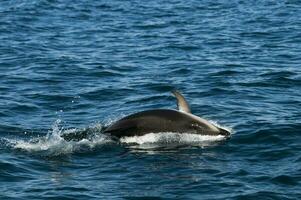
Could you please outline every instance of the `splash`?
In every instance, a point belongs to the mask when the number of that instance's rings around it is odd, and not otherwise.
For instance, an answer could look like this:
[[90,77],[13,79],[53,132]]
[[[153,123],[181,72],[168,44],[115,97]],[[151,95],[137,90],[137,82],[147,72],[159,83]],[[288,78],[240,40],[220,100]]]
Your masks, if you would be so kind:
[[34,138],[28,141],[24,140],[11,140],[9,141],[12,147],[16,149],[23,150],[29,152],[45,153],[46,155],[57,156],[57,155],[70,154],[76,152],[90,151],[91,150],[99,145],[107,143],[111,141],[107,136],[100,134],[95,134],[88,138],[82,139],[78,141],[66,141],[62,136],[63,134],[75,132],[79,130],[75,129],[64,130],[59,126],[62,120],[57,120],[52,127],[52,131],[45,135],[47,136]]

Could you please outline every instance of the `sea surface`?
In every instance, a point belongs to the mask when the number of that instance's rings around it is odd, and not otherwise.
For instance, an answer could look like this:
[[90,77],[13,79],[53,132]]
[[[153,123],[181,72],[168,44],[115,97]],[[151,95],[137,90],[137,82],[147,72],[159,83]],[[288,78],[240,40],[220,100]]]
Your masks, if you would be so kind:
[[[0,5],[0,200],[27,199],[125,199],[129,200],[152,199],[189,199],[246,200],[251,199],[286,200],[301,199],[301,2],[296,0],[262,1],[220,0],[216,1],[204,0],[130,0],[95,1],[91,0],[1,0]],[[231,138],[227,140],[219,136],[215,137],[173,133],[148,134],[144,136],[123,138],[117,141],[102,133],[104,127],[129,114],[149,109],[167,108],[176,110],[176,100],[169,92],[175,89],[181,91],[190,104],[193,113],[231,131]],[[80,133],[88,130],[89,134],[86,138],[67,141],[61,135]]]

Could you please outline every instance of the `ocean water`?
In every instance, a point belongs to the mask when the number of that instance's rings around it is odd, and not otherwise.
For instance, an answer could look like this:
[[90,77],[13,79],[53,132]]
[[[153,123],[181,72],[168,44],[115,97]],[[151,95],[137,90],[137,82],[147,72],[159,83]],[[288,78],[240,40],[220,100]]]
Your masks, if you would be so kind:
[[[39,0],[2,0],[0,7],[0,199],[217,199],[280,199],[301,199],[301,1],[287,0],[280,1],[196,0],[103,1]],[[116,141],[102,133],[103,128],[126,115],[148,109],[167,108],[176,109],[176,101],[169,92],[174,89],[180,90],[189,101],[193,113],[232,131],[229,141],[219,136],[215,137],[173,133],[148,134],[141,137],[129,137]],[[84,139],[67,141],[62,138],[62,134],[71,134],[84,132],[89,129],[89,135]]]

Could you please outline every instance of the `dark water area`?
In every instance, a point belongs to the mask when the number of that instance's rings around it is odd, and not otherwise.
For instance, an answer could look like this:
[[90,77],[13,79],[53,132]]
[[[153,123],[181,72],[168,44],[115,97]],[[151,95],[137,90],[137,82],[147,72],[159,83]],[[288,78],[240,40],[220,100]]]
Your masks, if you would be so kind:
[[[0,199],[221,199],[301,199],[301,193],[301,54],[301,2],[292,0],[280,1],[196,1],[192,0],[160,1],[129,1],[11,0],[2,0],[0,7]],[[228,141],[215,137],[186,135],[182,136],[171,133],[149,134],[144,137],[135,137],[114,141],[101,133],[103,127],[128,114],[149,109],[165,108],[176,109],[176,101],[169,92],[174,89],[181,90],[189,102],[193,113],[231,130],[232,136]],[[66,141],[60,136],[64,133],[72,133],[88,129],[93,131],[92,137],[76,141]]]

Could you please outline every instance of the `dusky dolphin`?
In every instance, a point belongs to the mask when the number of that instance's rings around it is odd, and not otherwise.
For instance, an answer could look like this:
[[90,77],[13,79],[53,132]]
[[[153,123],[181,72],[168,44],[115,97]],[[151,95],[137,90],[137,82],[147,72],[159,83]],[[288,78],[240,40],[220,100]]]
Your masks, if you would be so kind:
[[119,138],[127,136],[141,136],[150,133],[172,132],[181,133],[189,133],[194,134],[215,136],[220,135],[228,137],[230,136],[230,132],[226,130],[216,126],[208,121],[197,116],[191,113],[189,105],[182,94],[177,91],[172,91],[177,100],[178,110],[164,109],[160,109],[148,110],[129,115],[117,121],[106,128],[105,127],[104,133],[110,134],[112,136]]

